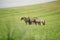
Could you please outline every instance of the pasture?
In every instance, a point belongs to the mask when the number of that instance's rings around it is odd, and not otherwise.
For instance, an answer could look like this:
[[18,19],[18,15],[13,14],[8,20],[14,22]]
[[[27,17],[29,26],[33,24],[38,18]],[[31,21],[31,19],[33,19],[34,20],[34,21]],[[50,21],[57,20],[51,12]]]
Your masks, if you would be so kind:
[[[0,40],[60,40],[60,2],[58,1],[54,2],[52,2],[43,4],[39,4],[28,6],[19,7],[11,8],[0,8]],[[20,20],[20,18],[23,16],[28,16],[32,18],[33,17],[37,17],[41,19],[45,19],[46,23],[46,25],[36,25],[34,24],[30,25],[26,25],[25,22]]]

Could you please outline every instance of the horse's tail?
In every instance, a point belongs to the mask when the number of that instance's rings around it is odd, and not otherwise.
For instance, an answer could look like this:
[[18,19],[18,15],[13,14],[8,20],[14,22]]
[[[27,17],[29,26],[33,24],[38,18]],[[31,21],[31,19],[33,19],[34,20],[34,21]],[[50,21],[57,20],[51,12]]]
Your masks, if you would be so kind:
[[43,25],[45,25],[45,21],[44,19]]
[[29,20],[29,25],[33,24],[32,23],[30,17],[29,19],[28,22]]

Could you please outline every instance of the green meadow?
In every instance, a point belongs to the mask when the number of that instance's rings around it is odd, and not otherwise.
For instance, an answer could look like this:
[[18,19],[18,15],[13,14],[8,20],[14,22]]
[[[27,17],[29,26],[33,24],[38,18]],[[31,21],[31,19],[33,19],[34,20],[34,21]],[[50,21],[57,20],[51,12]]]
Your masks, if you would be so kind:
[[[56,1],[47,3],[32,5],[28,6],[24,6],[11,8],[0,8],[0,40],[60,40],[60,1]],[[34,25],[36,24],[29,25],[27,24],[26,26],[25,22],[20,20],[21,16],[22,18],[24,16],[28,16],[32,18],[34,17],[38,17],[40,19],[44,19],[46,21],[46,25]]]

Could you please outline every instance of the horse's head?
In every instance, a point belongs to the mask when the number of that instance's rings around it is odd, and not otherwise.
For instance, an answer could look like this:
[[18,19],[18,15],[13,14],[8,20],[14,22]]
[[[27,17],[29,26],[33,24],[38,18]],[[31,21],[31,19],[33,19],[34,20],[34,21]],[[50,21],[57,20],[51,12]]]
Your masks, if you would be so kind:
[[21,20],[23,20],[27,17],[21,17]]

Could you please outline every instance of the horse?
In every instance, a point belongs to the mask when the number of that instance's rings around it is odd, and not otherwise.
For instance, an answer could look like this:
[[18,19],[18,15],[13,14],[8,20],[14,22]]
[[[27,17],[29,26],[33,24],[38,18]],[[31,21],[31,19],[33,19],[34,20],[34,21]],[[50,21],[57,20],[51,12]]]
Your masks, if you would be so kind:
[[29,23],[27,24],[32,24],[31,20],[30,22],[30,17],[21,17],[21,20],[24,20],[26,24]]
[[41,24],[45,25],[45,20],[39,19],[41,20],[35,20],[36,22],[37,23],[41,25]]
[[41,24],[45,25],[45,20],[41,19],[36,18],[38,17],[33,17],[34,21],[32,21],[36,24],[42,25]]

